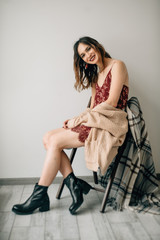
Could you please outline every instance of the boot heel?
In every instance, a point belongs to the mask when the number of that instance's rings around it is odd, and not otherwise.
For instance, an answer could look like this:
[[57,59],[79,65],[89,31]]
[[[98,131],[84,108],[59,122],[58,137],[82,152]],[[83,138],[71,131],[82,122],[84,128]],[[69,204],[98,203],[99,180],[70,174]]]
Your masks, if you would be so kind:
[[85,195],[89,193],[90,189],[93,189],[93,187],[89,184],[81,179],[79,179],[80,181],[79,182],[82,189],[82,191]]
[[49,211],[50,209],[50,207],[49,202],[45,202],[39,209],[40,213],[41,212]]

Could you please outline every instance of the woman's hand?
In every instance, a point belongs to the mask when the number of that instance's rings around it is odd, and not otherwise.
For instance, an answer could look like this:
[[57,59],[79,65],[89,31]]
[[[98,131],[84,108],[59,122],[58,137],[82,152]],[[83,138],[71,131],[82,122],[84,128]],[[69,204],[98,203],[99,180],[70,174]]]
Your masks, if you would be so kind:
[[63,128],[65,129],[69,128],[67,126],[67,124],[70,119],[66,120],[63,124]]

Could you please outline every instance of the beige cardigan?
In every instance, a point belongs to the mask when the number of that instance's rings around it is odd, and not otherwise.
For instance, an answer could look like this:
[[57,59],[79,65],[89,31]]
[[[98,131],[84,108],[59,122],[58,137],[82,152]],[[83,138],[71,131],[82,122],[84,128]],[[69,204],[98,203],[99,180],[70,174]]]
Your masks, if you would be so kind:
[[82,113],[78,116],[68,121],[68,128],[72,128],[77,126],[80,124],[90,127],[92,127],[88,137],[85,142],[85,155],[86,165],[89,169],[93,171],[97,171],[99,166],[102,175],[104,175],[109,165],[117,153],[119,145],[120,147],[123,143],[128,130],[128,126],[127,113],[120,109],[113,107],[105,102],[103,102],[92,109],[88,108]]

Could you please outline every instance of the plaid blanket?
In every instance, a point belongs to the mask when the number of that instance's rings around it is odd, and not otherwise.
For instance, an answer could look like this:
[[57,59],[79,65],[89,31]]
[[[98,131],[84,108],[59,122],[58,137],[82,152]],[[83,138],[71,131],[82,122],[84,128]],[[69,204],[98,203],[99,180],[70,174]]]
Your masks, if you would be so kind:
[[[124,208],[128,208],[137,212],[147,212],[156,214],[160,214],[160,198],[156,192],[158,189],[158,182],[153,161],[151,148],[146,127],[141,108],[138,100],[136,97],[132,97],[132,98],[128,100],[126,110],[128,115],[129,129],[128,135],[127,137],[128,141],[122,156],[120,160],[112,186],[109,198],[106,205],[112,206],[114,209],[121,210]],[[103,177],[99,172],[99,182],[104,188],[106,187],[111,173],[114,166],[114,159]]]

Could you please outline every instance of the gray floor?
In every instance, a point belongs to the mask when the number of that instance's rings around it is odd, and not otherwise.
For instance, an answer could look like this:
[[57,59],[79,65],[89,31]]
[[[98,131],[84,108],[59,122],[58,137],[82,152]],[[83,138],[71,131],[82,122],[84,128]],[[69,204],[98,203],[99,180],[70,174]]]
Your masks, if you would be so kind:
[[148,239],[156,240],[160,240],[160,215],[138,214],[130,211],[116,212],[108,208],[106,213],[103,214],[99,212],[101,201],[103,197],[103,193],[97,193],[96,191],[92,191],[86,196],[84,196],[85,200],[83,204],[79,210],[77,215],[73,216],[69,213],[68,208],[71,203],[71,199],[68,191],[65,187],[61,201],[55,198],[57,190],[59,184],[55,184],[49,187],[49,195],[51,203],[51,210],[45,213],[36,212],[31,215],[23,216],[15,215],[11,210],[13,204],[17,203],[21,203],[29,197],[33,189],[33,185],[28,185],[0,186],[0,240],[51,240],[53,239],[58,240],[62,239],[75,240],[81,239],[82,240],[129,240],[150,240]]

